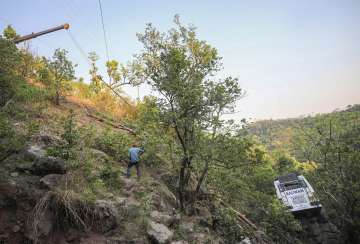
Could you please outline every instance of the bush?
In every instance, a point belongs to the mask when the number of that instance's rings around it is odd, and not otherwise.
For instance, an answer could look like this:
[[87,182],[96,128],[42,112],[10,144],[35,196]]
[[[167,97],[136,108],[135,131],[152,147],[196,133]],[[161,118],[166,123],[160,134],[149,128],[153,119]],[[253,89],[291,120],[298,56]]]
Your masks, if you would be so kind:
[[77,127],[76,126],[74,118],[75,118],[74,110],[70,110],[69,114],[66,118],[63,123],[63,127],[64,131],[62,135],[61,136],[63,140],[63,142],[59,145],[54,146],[49,148],[47,152],[48,152],[49,155],[63,158],[67,160],[68,159],[73,157],[73,148],[78,142],[79,132]]
[[112,166],[108,163],[104,169],[102,171],[100,175],[100,177],[105,184],[107,188],[111,190],[115,190],[121,188],[122,182],[120,176],[120,171],[115,169],[116,168],[110,167]]
[[127,151],[131,141],[128,135],[123,133],[116,132],[108,128],[99,136],[96,138],[95,143],[95,147],[111,156],[116,160],[127,160],[128,156]]

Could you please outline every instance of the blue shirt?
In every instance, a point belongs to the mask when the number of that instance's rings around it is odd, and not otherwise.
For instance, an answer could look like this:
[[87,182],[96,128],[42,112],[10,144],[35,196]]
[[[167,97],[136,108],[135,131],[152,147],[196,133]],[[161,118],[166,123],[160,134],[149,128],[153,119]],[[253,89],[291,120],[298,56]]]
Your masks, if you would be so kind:
[[129,150],[129,157],[131,162],[137,162],[139,161],[139,157],[140,153],[143,153],[144,151],[143,149],[136,147],[131,147]]

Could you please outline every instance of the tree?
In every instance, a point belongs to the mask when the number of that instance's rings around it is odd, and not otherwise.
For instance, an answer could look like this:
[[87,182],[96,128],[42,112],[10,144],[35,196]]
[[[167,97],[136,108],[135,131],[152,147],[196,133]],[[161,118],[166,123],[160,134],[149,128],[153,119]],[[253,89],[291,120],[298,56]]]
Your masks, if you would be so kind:
[[8,40],[12,41],[18,37],[17,33],[16,33],[15,29],[13,29],[11,25],[9,25],[4,29],[3,34],[6,40]]
[[13,96],[15,87],[18,82],[19,78],[18,73],[18,69],[21,62],[21,55],[19,51],[15,45],[10,39],[14,34],[9,34],[9,28],[11,28],[12,32],[16,33],[12,28],[8,26],[4,31],[5,40],[1,35],[0,38],[0,106],[4,106]]
[[65,91],[69,89],[68,82],[74,78],[74,67],[71,61],[67,57],[68,50],[62,49],[56,49],[52,58],[48,63],[48,67],[51,72],[53,76],[50,86],[51,91],[54,92],[54,101],[56,105],[60,105],[60,98]]
[[96,61],[100,60],[99,59],[99,56],[94,52],[90,52],[89,54],[89,58],[91,61],[91,67],[89,71],[89,73],[91,76],[91,80],[90,87],[92,91],[96,93],[96,94],[100,92],[103,87],[102,82],[102,78],[99,74],[98,76],[98,68],[96,65]]
[[[149,23],[143,34],[138,34],[139,41],[143,43],[144,51],[138,55],[135,63],[141,67],[136,75],[138,80],[145,79],[160,96],[158,102],[163,121],[174,129],[178,141],[182,150],[182,155],[179,164],[179,178],[178,193],[180,205],[182,210],[192,194],[187,194],[187,189],[194,167],[193,163],[199,160],[197,150],[206,137],[202,134],[210,134],[210,138],[215,138],[225,123],[219,118],[225,113],[233,111],[236,100],[240,98],[242,91],[235,78],[229,77],[222,79],[215,80],[215,75],[221,68],[221,59],[218,55],[217,50],[205,42],[197,39],[194,27],[184,27],[180,22],[178,16],[174,16],[176,27],[165,33],[161,33]],[[198,186],[202,183],[208,171],[208,162],[205,162],[201,175],[198,179]]]
[[318,168],[310,175],[314,182],[321,201],[325,207],[330,218],[341,232],[343,243],[359,243],[360,239],[360,182],[359,178],[360,172],[360,112],[349,110],[331,114],[325,117],[318,116],[316,122],[312,128],[303,129],[306,134],[307,143],[313,146],[309,148],[312,161],[318,162]]

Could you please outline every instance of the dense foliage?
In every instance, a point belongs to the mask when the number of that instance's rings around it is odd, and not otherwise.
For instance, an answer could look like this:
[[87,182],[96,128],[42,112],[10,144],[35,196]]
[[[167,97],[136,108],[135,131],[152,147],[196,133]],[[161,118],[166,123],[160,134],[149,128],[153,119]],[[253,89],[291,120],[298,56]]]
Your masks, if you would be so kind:
[[[360,105],[348,106],[346,110],[337,111],[327,114],[322,114],[311,117],[274,121],[261,121],[249,126],[247,131],[258,138],[266,144],[271,150],[282,151],[291,154],[304,162],[302,169],[306,168],[311,170],[305,172],[312,181],[321,201],[325,207],[330,219],[335,223],[340,232],[345,243],[355,243],[359,242],[360,211],[359,204],[360,198],[359,194],[360,178],[359,179],[360,170]],[[285,173],[293,170],[301,170],[301,168],[292,167],[287,161],[279,161],[279,163],[284,162],[281,173]],[[276,144],[272,143],[276,140]]]

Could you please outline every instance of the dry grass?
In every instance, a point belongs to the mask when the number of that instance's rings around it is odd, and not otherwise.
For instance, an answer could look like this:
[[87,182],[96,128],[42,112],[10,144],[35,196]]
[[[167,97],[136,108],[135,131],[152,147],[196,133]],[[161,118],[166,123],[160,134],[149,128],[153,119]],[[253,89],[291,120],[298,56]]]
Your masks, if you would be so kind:
[[44,220],[46,214],[51,214],[54,223],[52,223],[54,227],[60,229],[65,226],[68,227],[70,226],[78,229],[82,229],[86,230],[88,228],[87,223],[89,223],[91,219],[93,219],[91,206],[80,200],[80,199],[75,192],[67,190],[69,191],[50,191],[45,194],[38,202],[34,208],[33,213],[29,220],[31,225],[32,231],[32,235],[34,243],[38,243],[39,239],[41,236],[41,224]]
[[97,94],[93,94],[89,97],[84,96],[81,91],[75,88],[71,95],[67,96],[67,100],[72,102],[81,106],[86,106],[98,111],[99,112],[104,113],[116,119],[120,120],[126,118],[133,118],[136,113],[136,104],[131,101],[130,99],[125,96],[123,98],[126,102],[122,101],[113,95],[109,90],[105,89],[101,91]]

